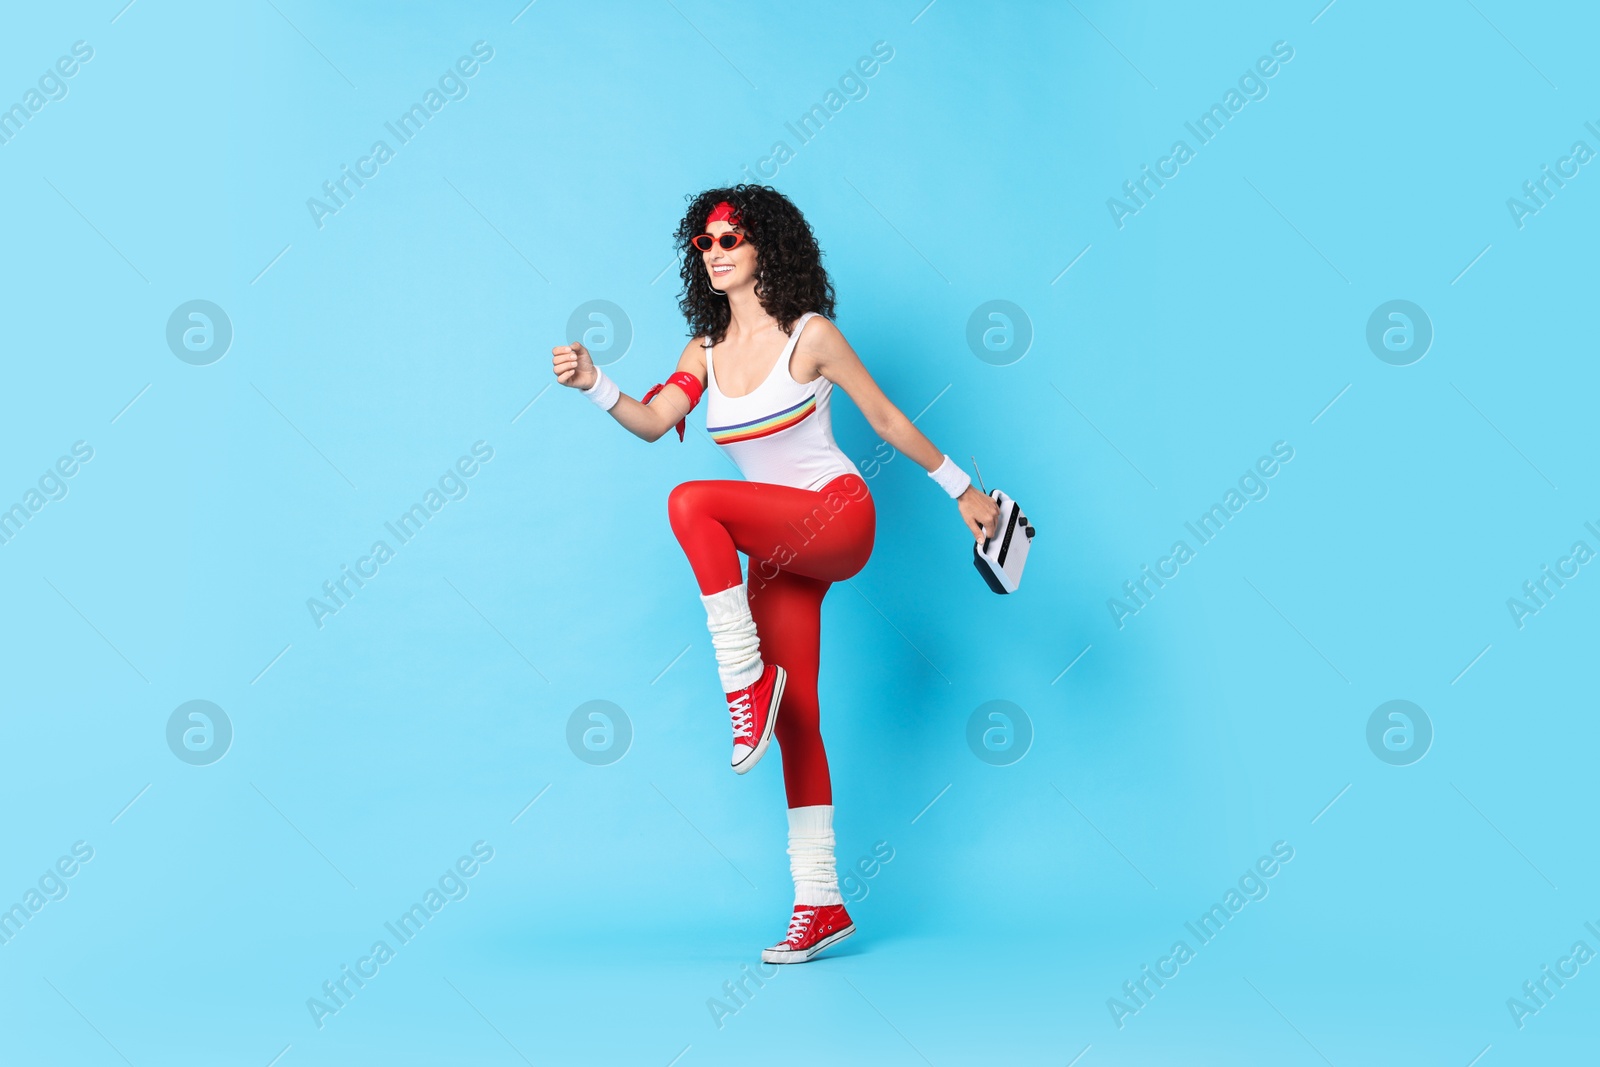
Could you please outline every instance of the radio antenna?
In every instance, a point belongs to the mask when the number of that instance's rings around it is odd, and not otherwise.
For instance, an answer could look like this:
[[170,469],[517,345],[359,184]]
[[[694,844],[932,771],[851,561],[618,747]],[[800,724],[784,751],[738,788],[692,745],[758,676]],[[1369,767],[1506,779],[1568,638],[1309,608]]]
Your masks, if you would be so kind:
[[987,490],[981,475],[981,471],[978,467],[975,457],[968,454],[973,463],[976,472],[977,470],[980,487],[985,493],[987,496]]

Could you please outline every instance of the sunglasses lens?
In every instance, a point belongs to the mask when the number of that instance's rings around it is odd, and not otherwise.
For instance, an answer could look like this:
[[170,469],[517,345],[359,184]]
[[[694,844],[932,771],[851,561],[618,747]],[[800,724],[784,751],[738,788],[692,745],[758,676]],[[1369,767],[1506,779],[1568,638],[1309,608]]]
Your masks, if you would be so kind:
[[737,246],[742,240],[742,235],[730,232],[720,235],[718,240],[720,245],[723,249],[731,249]]
[[697,249],[701,251],[710,251],[714,240],[708,235],[702,234],[696,236],[691,239],[691,244]]

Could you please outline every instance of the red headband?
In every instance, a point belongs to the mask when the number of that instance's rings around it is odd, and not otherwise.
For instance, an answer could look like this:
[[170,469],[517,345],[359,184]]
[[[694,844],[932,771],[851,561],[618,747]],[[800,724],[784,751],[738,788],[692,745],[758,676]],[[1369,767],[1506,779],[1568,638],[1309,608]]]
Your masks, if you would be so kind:
[[740,217],[736,209],[726,201],[720,201],[712,210],[706,220],[706,225],[718,221],[724,221],[732,225],[739,225]]

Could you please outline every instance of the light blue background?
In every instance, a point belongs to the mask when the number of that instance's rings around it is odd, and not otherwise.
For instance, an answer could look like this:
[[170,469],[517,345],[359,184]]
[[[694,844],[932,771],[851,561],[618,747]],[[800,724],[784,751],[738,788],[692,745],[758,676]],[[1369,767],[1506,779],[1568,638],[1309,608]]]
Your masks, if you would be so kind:
[[[1519,230],[1505,202],[1600,120],[1591,44],[1600,25],[1584,6],[1469,2],[1191,5],[586,3],[409,4],[103,2],[15,6],[0,37],[0,102],[11,103],[79,39],[95,56],[0,152],[5,228],[0,504],[10,505],[79,439],[95,456],[0,552],[7,766],[0,905],[16,900],[79,839],[95,856],[0,952],[0,1061],[20,1064],[719,1063],[1538,1064],[1592,1048],[1600,965],[1590,964],[1519,1030],[1505,1003],[1600,921],[1593,831],[1595,568],[1518,629],[1505,602],[1600,520],[1593,452],[1593,247],[1600,183],[1589,165]],[[878,546],[866,569],[825,603],[822,698],[843,866],[885,841],[896,851],[852,910],[861,932],[827,959],[782,972],[718,1028],[706,1003],[782,932],[790,902],[779,760],[742,779],[726,771],[727,722],[691,574],[666,524],[665,497],[680,480],[733,476],[702,430],[646,447],[550,378],[549,353],[580,303],[605,298],[627,309],[635,342],[608,370],[632,396],[665,377],[684,341],[670,238],[687,193],[741,179],[877,40],[894,58],[772,180],[813,223],[840,294],[837,322],[891,398],[940,446],[1021,500],[1040,532],[1020,593],[997,598],[978,580],[956,509],[902,456],[874,473]],[[469,887],[319,1031],[305,1005],[477,840],[495,850]],[[1269,888],[1120,1030],[1106,1005],[1278,840],[1296,850]],[[494,459],[321,630],[304,606],[478,440]],[[481,39],[495,57],[319,231],[305,202]],[[1279,440],[1295,458],[1121,630],[1106,604]],[[1280,40],[1295,57],[1121,230],[1105,205]],[[1419,303],[1436,329],[1427,357],[1405,368],[1379,361],[1363,339],[1369,314],[1391,298]],[[192,367],[166,348],[167,316],[193,298],[226,308],[236,337],[219,363]],[[225,708],[236,734],[221,762],[190,767],[166,747],[168,715],[193,698]],[[1391,767],[1366,746],[1367,717],[1390,698],[1425,708],[1436,734],[1421,762]],[[619,763],[591,767],[566,747],[567,716],[596,698],[625,708],[636,736]],[[992,698],[1024,708],[1036,736],[1023,760],[994,768],[967,749],[967,717]],[[993,367],[966,348],[967,317],[992,298],[1025,308],[1035,340],[1020,362]],[[869,460],[877,438],[841,395],[834,432],[852,459]]]

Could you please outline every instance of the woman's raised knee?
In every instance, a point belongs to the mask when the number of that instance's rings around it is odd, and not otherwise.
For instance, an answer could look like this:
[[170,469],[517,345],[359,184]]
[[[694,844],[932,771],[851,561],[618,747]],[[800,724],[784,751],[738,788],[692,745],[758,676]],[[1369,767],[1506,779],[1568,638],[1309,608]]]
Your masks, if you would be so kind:
[[703,513],[706,496],[705,490],[708,483],[703,481],[687,481],[676,486],[669,492],[668,505],[669,521],[674,527],[678,527],[687,521],[698,517]]

